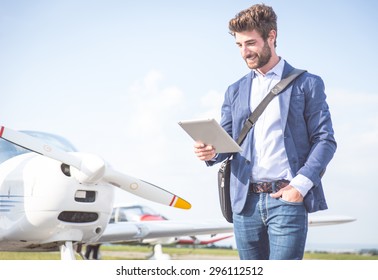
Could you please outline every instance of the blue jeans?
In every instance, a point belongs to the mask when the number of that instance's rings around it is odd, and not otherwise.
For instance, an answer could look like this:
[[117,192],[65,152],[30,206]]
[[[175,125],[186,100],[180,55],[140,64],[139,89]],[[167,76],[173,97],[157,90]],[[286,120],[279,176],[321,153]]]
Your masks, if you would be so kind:
[[233,219],[236,243],[238,250],[240,259],[261,260],[266,260],[270,259],[279,260],[285,260],[302,259],[303,257],[308,227],[308,215],[303,203],[293,203],[278,199],[271,198],[268,193],[250,193],[247,199],[246,206],[240,214],[233,214]]

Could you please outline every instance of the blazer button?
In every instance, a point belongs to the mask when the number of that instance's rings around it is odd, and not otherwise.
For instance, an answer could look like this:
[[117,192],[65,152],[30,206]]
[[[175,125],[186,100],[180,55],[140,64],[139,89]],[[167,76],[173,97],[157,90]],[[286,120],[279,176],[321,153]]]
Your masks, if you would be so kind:
[[244,162],[248,165],[251,163],[249,162],[251,161],[247,160]]

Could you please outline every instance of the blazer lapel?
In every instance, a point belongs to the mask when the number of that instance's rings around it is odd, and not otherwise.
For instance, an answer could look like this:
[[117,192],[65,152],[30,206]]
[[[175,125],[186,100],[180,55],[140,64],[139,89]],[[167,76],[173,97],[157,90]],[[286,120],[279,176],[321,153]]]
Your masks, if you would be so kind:
[[252,76],[253,74],[251,70],[250,73],[245,76],[245,79],[242,80],[240,84],[239,91],[240,99],[239,99],[241,103],[239,105],[242,110],[243,113],[247,113],[249,117],[250,112],[251,114],[250,103],[250,96],[251,92]]
[[[282,130],[285,131],[288,115],[290,102],[292,87],[293,86],[289,86],[286,90],[282,91],[279,95],[279,99],[281,114],[281,122]],[[285,61],[285,64],[283,72],[283,77],[284,77],[290,73],[293,69],[294,68]]]

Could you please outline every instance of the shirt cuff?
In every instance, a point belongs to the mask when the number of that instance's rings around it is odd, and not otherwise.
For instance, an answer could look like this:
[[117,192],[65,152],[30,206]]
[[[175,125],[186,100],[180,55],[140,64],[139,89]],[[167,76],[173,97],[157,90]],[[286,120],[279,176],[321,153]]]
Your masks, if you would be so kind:
[[207,161],[206,160],[206,165],[209,166],[213,165],[217,160],[219,154],[217,153],[213,158]]
[[290,183],[291,187],[292,186],[300,192],[303,197],[305,197],[305,196],[309,190],[313,187],[313,182],[305,176],[300,174],[299,174],[293,178]]

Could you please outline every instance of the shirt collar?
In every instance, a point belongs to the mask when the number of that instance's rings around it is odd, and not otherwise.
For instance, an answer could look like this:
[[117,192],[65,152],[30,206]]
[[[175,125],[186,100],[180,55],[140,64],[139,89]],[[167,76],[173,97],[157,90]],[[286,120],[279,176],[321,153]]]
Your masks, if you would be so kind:
[[[275,75],[279,77],[280,80],[282,77],[283,72],[285,63],[284,59],[280,58],[279,62],[270,70],[263,76],[266,76]],[[253,73],[252,79],[253,78],[257,76],[262,76],[262,74],[256,70],[255,69],[252,71]]]

